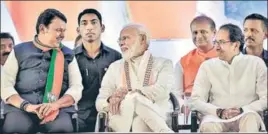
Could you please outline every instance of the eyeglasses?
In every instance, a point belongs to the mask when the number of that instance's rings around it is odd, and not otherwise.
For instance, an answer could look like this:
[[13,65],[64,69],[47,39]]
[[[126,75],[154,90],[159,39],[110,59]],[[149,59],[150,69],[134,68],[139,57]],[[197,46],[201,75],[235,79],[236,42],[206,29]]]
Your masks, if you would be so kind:
[[213,44],[216,45],[220,45],[220,46],[230,42],[233,42],[231,41],[222,41],[224,40],[216,41],[217,40],[213,41]]

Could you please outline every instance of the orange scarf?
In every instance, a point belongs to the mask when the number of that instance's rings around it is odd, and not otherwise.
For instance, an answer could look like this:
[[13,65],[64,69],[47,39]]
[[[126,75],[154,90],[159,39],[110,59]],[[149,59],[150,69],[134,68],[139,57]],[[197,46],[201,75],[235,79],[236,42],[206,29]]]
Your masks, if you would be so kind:
[[217,55],[215,47],[213,49],[206,53],[201,52],[197,49],[195,49],[190,52],[186,55],[181,58],[180,62],[182,66],[183,70],[183,86],[184,92],[189,93],[191,93],[195,78],[197,74],[198,70],[200,66],[205,60],[216,57]]

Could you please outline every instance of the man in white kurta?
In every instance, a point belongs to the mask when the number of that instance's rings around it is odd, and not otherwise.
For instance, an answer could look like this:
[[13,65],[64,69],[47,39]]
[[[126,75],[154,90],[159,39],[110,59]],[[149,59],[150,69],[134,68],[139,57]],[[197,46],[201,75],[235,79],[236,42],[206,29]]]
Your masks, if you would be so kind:
[[267,69],[262,59],[258,57],[248,55],[244,55],[240,53],[243,47],[243,36],[242,32],[238,26],[231,24],[226,24],[221,27],[216,36],[215,44],[219,58],[214,58],[204,62],[201,66],[199,70],[195,81],[191,98],[191,109],[199,111],[203,116],[201,123],[200,130],[202,132],[223,132],[228,131],[251,132],[257,132],[265,130],[261,117],[258,113],[267,109]]
[[[166,115],[168,108],[169,93],[174,84],[173,79],[173,66],[172,61],[162,58],[153,57],[148,50],[149,40],[149,35],[147,30],[141,25],[135,24],[131,24],[124,27],[120,34],[119,42],[122,52],[123,59],[117,61],[111,64],[104,77],[102,83],[96,102],[96,107],[98,111],[105,111],[109,112],[109,126],[113,131],[120,132],[143,132],[173,132],[166,124]],[[150,82],[146,85],[144,81]]]

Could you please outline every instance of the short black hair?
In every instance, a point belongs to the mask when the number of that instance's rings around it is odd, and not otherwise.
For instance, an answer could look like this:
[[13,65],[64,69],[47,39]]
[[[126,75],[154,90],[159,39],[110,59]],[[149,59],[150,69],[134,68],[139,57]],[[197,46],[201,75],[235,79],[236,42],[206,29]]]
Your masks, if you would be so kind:
[[210,25],[212,31],[215,30],[216,30],[216,25],[213,19],[205,15],[201,15],[196,17],[191,21],[190,25],[190,29],[192,27],[193,23],[198,22],[200,22],[207,21]]
[[230,23],[228,24],[223,25],[219,28],[222,29],[227,30],[229,33],[229,39],[232,43],[233,42],[239,41],[240,43],[240,45],[239,50],[242,51],[244,46],[244,36],[242,30],[236,25]]
[[36,32],[38,35],[40,31],[39,30],[39,26],[42,24],[46,26],[46,27],[50,24],[53,19],[57,17],[66,23],[67,23],[67,19],[64,14],[59,11],[58,10],[49,8],[49,9],[44,10],[39,16],[37,21],[36,28]]
[[102,25],[102,17],[100,13],[100,12],[95,9],[90,8],[88,9],[83,10],[80,14],[79,12],[78,19],[78,25],[80,26],[81,17],[86,14],[95,14],[99,20],[101,25]]
[[7,32],[1,32],[0,35],[0,39],[11,39],[13,43],[14,44],[15,44],[13,36],[9,33]]
[[258,20],[262,21],[264,27],[263,27],[265,32],[266,31],[267,31],[268,26],[268,22],[267,18],[260,14],[254,13],[252,14],[251,14],[247,16],[246,17],[244,20],[243,25],[246,21],[247,20]]

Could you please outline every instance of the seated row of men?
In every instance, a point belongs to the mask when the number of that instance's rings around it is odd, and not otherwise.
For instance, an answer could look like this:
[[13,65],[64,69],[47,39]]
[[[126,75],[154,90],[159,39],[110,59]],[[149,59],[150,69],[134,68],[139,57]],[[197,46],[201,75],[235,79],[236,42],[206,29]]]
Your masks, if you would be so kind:
[[[261,15],[255,14],[249,15],[244,22],[244,35],[238,26],[231,24],[224,24],[217,32],[215,22],[207,16],[199,16],[193,19],[190,25],[193,41],[197,48],[190,52],[177,63],[174,71],[172,61],[167,59],[153,56],[149,51],[150,39],[149,31],[143,26],[139,24],[130,24],[123,27],[118,42],[122,52],[122,59],[120,53],[103,44],[101,40],[101,35],[105,30],[101,15],[96,9],[85,9],[79,14],[77,31],[81,37],[81,44],[72,51],[61,43],[65,34],[67,20],[64,14],[55,9],[47,9],[38,16],[36,27],[36,35],[32,41],[24,42],[13,47],[14,41],[11,35],[1,33],[1,78],[1,97],[3,101],[5,118],[3,128],[3,133],[34,133],[38,131],[45,132],[74,132],[71,120],[72,113],[76,112],[74,105],[78,105],[78,116],[79,132],[93,132],[95,128],[96,118],[98,111],[105,111],[109,113],[109,127],[118,132],[173,132],[166,123],[169,97],[170,92],[174,92],[182,105],[183,94],[191,94],[190,106],[191,110],[198,110],[202,115],[200,132],[218,132],[229,131],[256,132],[260,130],[265,130],[259,112],[267,108],[267,73],[268,53],[263,48],[263,41],[267,36],[267,19]],[[246,46],[243,50],[244,42]]]

